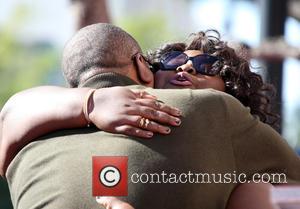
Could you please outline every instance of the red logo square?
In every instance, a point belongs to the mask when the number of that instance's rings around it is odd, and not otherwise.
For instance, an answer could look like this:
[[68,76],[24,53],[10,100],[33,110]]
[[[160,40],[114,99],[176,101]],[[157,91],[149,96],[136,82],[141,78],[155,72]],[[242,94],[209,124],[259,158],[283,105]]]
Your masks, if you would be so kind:
[[128,196],[128,175],[127,171],[128,165],[128,156],[93,156],[92,161],[93,166],[92,179],[92,184],[93,196]]

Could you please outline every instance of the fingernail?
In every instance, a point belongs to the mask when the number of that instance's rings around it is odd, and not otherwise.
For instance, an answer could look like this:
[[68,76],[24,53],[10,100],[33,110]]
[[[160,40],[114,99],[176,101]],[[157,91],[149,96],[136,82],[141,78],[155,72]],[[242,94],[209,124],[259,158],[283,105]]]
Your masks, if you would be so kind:
[[177,118],[176,120],[175,118],[175,122],[178,126],[179,125],[181,124],[181,120]]
[[165,131],[165,133],[170,133],[171,131],[171,129],[170,128],[166,128]]
[[153,136],[153,132],[147,132],[146,136],[147,134],[147,137],[152,137]]
[[164,102],[160,100],[157,99],[157,102],[159,102],[163,104],[164,104]]
[[183,113],[178,109],[175,109],[175,114],[179,116]]

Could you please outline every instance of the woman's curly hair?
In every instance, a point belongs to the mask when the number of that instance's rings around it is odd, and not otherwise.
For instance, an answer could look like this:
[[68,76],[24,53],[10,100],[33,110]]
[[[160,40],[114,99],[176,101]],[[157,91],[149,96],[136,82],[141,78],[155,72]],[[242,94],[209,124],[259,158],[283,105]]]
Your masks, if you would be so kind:
[[159,64],[161,56],[171,51],[201,50],[204,53],[218,57],[219,59],[213,66],[214,68],[218,68],[219,75],[223,80],[225,84],[225,92],[235,97],[244,105],[250,108],[252,114],[258,115],[261,121],[273,125],[277,123],[279,116],[271,112],[271,99],[275,94],[275,90],[273,86],[264,82],[260,75],[251,71],[249,62],[240,55],[237,54],[234,49],[228,46],[227,43],[221,40],[219,32],[215,30],[208,30],[192,34],[191,35],[191,41],[187,43],[178,43],[166,44],[155,51],[149,52],[147,56],[149,61],[153,68],[153,72],[159,70]]

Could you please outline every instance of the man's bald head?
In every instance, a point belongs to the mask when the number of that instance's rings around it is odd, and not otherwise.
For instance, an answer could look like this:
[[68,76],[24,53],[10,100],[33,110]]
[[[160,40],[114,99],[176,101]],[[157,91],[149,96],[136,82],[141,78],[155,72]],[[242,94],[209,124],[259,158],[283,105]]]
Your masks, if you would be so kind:
[[131,59],[134,54],[142,50],[134,38],[129,34],[120,28],[110,24],[102,23],[98,23],[83,28],[76,33],[66,45],[63,53],[62,66],[64,75],[68,83],[72,87],[76,87],[87,78],[91,75],[101,71],[104,68],[112,68],[120,70],[120,74],[126,75],[126,72],[122,71],[122,68],[132,63]]

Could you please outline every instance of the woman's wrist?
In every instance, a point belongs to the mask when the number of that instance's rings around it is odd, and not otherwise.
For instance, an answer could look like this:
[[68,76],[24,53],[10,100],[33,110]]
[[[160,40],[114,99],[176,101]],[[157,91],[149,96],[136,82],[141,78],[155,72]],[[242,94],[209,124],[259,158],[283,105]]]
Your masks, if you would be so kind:
[[94,97],[93,99],[94,94],[97,89],[90,89],[86,94],[85,98],[84,98],[82,110],[87,123],[88,128],[90,126],[92,122],[89,116],[92,111],[93,111],[94,107]]
[[64,99],[66,103],[66,104],[63,105],[63,108],[61,114],[60,112],[62,120],[64,123],[68,123],[70,128],[83,127],[84,127],[88,126],[89,122],[86,118],[84,111],[84,108],[87,95],[92,89],[90,88],[74,88],[72,89],[68,89]]

